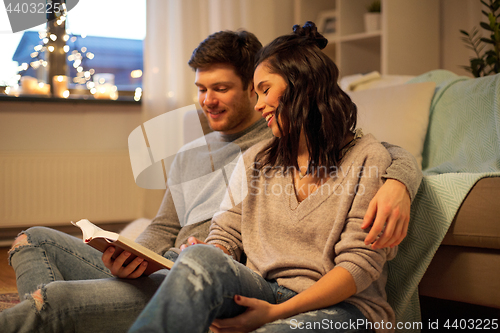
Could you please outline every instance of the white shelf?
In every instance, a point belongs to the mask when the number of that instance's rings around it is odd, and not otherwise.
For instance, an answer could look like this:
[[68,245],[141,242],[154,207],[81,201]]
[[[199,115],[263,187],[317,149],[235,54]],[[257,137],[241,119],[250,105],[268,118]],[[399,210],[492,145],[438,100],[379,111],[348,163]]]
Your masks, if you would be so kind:
[[323,34],[323,36],[327,39],[329,43],[334,43],[338,42],[339,38],[338,34]]
[[373,38],[379,38],[383,35],[381,30],[378,31],[365,33],[359,33],[345,36],[341,36],[341,37],[336,40],[342,42],[356,41],[360,41]]
[[330,43],[323,51],[336,62],[342,76],[374,71],[378,71],[382,74],[407,75],[418,75],[430,70],[439,68],[439,1],[433,0],[381,0],[382,13],[382,30],[368,33],[364,31],[364,16],[367,6],[374,0],[294,0],[295,19],[294,23],[303,25],[307,21],[313,21],[318,24],[318,18],[324,13],[335,11],[337,32],[333,34],[324,34]]

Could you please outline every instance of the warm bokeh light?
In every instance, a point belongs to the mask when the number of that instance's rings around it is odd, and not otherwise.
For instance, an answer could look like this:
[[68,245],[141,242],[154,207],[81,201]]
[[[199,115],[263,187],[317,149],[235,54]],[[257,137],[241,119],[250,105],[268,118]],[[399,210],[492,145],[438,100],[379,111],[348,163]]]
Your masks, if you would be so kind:
[[133,70],[131,73],[131,77],[134,78],[138,78],[142,77],[142,70],[138,69],[139,70]]

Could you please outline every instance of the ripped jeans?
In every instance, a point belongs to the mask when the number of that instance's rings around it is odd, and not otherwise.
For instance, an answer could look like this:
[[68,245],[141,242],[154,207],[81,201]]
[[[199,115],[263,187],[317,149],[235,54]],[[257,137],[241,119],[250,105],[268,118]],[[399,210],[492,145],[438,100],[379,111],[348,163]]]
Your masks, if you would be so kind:
[[[295,292],[278,285],[276,281],[268,281],[250,269],[233,260],[219,249],[209,245],[193,245],[184,250],[156,293],[128,332],[176,332],[203,333],[207,331],[214,318],[228,318],[236,316],[244,312],[245,308],[236,304],[233,299],[234,295],[239,295],[261,299],[273,304],[277,304],[285,301],[296,295]],[[302,332],[366,332],[364,325],[355,325],[355,329],[344,324],[364,322],[366,318],[357,307],[346,302],[342,302],[330,307],[304,313],[282,320],[268,323],[254,332],[289,332],[297,329]]]
[[[0,312],[0,332],[126,332],[167,275],[168,270],[161,270],[149,276],[136,279],[115,279],[101,261],[102,253],[83,243],[81,239],[76,238],[49,228],[35,227],[25,231],[28,240],[10,252],[9,262],[15,270],[19,294],[22,301],[14,307]],[[165,256],[174,261],[177,253],[168,251]],[[37,297],[34,292],[39,289]]]
[[33,292],[41,285],[54,281],[69,280],[84,280],[114,277],[101,261],[102,253],[84,243],[80,239],[47,227],[33,227],[23,232],[27,237],[27,244],[23,244],[10,251],[9,264],[15,269],[17,287],[20,297]]

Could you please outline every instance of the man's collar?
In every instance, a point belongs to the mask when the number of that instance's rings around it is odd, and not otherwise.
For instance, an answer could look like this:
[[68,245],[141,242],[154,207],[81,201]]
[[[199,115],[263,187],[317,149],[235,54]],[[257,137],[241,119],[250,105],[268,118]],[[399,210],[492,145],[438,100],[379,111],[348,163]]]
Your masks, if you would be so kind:
[[220,132],[218,132],[220,137],[222,141],[229,142],[230,142],[234,141],[246,134],[261,126],[266,123],[264,118],[260,118],[260,119],[245,129],[237,133],[231,134],[224,134]]

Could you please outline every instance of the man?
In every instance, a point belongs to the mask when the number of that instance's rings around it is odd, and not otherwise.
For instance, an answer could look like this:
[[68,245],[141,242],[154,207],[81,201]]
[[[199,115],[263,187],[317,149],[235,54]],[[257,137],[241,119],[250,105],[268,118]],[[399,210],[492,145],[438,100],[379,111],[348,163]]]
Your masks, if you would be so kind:
[[[252,83],[254,58],[256,53],[262,46],[254,35],[245,31],[237,32],[226,31],[213,34],[200,44],[188,63],[195,71],[199,102],[213,132],[205,136],[207,145],[203,147],[192,143],[183,148],[186,153],[177,155],[169,175],[169,185],[158,213],[152,222],[136,241],[172,260],[176,259],[180,248],[191,236],[203,240],[207,236],[211,218],[217,209],[225,192],[224,184],[229,176],[227,167],[243,152],[257,142],[271,137],[271,133],[264,120],[254,108],[256,100]],[[9,259],[16,272],[20,295],[28,294],[27,298],[15,307],[0,313],[0,325],[4,331],[26,332],[33,331],[74,331],[77,326],[93,332],[125,331],[129,328],[169,272],[164,269],[147,277],[141,277],[148,264],[138,258],[126,266],[122,266],[128,254],[123,253],[112,261],[113,248],[102,254],[77,239],[48,228],[35,227],[29,229],[15,240]],[[386,183],[373,200],[364,223],[364,228],[374,223],[366,241],[376,247],[396,245],[404,238],[409,218],[410,194],[413,198],[420,184],[421,174],[412,156],[399,147],[386,145],[394,160],[388,171]],[[378,238],[385,225],[385,232]]]

